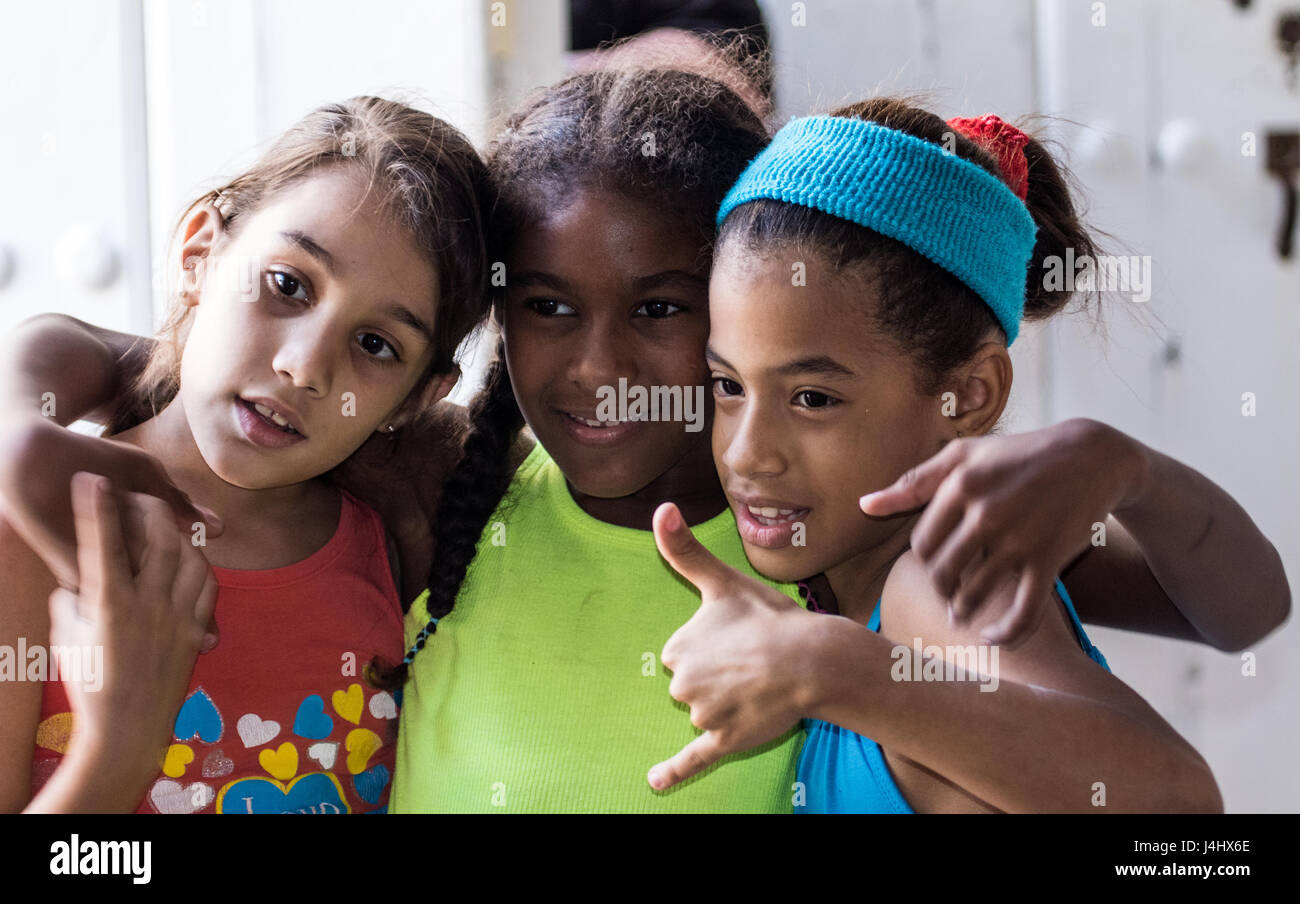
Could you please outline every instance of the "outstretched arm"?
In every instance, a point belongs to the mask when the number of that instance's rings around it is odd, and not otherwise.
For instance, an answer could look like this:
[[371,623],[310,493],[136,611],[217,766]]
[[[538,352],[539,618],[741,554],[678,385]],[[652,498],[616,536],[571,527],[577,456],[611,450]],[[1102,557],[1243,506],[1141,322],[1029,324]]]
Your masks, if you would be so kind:
[[880,518],[926,506],[912,534],[912,551],[958,619],[972,616],[997,582],[1014,573],[1020,577],[1015,602],[998,624],[989,626],[989,640],[1008,642],[1024,636],[1037,622],[1051,597],[1051,581],[1063,573],[1083,621],[1202,642],[1224,650],[1239,650],[1276,629],[1290,613],[1290,591],[1279,554],[1246,513],[1226,492],[1192,469],[1106,425],[1087,419],[1073,419],[1033,433],[957,440],[886,488],[862,499],[863,512]]
[[0,401],[11,414],[0,422],[0,509],[23,540],[41,557],[63,587],[78,587],[76,549],[69,489],[72,474],[80,470],[103,475],[124,491],[155,496],[168,503],[179,527],[188,532],[195,521],[208,521],[210,535],[219,535],[220,525],[213,515],[194,506],[171,482],[158,461],[138,448],[66,430],[64,426],[82,418],[105,417],[112,412],[120,395],[145,362],[152,341],[101,329],[63,315],[43,315],[26,320],[18,329],[16,353],[0,364]]
[[[780,736],[802,717],[819,718],[872,738],[888,750],[918,763],[996,809],[1012,812],[1095,812],[1097,781],[1105,784],[1107,811],[1220,812],[1223,803],[1206,762],[1133,691],[1082,653],[1063,615],[1043,619],[1017,648],[992,648],[989,682],[969,680],[897,680],[899,658],[895,642],[845,618],[808,613],[777,591],[745,577],[718,560],[692,537],[671,504],[655,512],[655,540],[670,565],[702,590],[701,608],[665,645],[661,661],[674,672],[669,693],[691,707],[691,722],[705,732],[648,775],[652,786],[663,789],[694,774],[729,753],[754,747]],[[984,621],[999,615],[1012,596],[1006,585],[996,588],[993,604],[966,627],[948,624],[947,603],[907,552],[892,569],[884,593],[884,628],[910,657],[914,638],[961,663],[963,649],[975,649]]]

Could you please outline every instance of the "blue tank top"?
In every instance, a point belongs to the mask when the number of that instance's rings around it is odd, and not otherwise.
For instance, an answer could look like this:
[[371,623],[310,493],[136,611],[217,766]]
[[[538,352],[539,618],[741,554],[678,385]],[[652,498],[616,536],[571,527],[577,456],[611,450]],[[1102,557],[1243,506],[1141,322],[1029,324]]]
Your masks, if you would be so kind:
[[[798,763],[797,777],[805,796],[804,805],[794,807],[795,813],[841,813],[908,814],[914,813],[891,774],[882,749],[875,741],[837,725],[814,719],[804,719],[806,735]],[[1055,588],[1069,616],[1081,647],[1091,659],[1110,671],[1104,656],[1088,639],[1063,583],[1058,578]],[[880,628],[880,603],[879,599],[867,627],[876,633]]]

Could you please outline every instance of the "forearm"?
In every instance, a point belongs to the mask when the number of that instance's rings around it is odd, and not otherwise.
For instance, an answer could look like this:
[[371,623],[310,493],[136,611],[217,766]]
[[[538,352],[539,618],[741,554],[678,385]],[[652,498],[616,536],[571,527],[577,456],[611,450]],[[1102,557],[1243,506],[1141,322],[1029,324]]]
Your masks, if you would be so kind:
[[147,356],[150,341],[100,328],[64,315],[42,314],[25,320],[18,328],[17,347],[0,370],[0,395],[10,406],[11,411],[27,411],[43,415],[64,426],[80,419],[101,420],[111,413],[113,405],[127,381],[140,371]]
[[[1007,812],[1221,812],[1222,804],[1211,772],[1197,753],[1166,726],[1090,698],[1002,680],[993,692],[981,690],[980,681],[892,681],[894,643],[847,620],[824,617],[826,630],[818,651],[819,669],[811,710],[814,716],[871,738],[883,747],[919,763],[991,805]],[[1106,808],[1092,806],[1096,781],[1106,785]]]
[[1113,514],[1138,544],[1152,573],[1174,605],[1208,642],[1222,650],[1237,651],[1267,635],[1288,617],[1292,598],[1280,555],[1240,505],[1230,495],[1195,470],[1163,454],[1142,446],[1147,463],[1136,494]]

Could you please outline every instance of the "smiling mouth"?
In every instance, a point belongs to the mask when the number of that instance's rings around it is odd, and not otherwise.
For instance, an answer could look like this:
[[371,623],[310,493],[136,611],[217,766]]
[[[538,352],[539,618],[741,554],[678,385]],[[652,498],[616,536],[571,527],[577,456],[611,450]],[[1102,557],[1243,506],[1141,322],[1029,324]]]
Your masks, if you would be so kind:
[[795,523],[801,520],[811,511],[805,508],[795,509],[779,509],[775,507],[758,507],[746,504],[746,508],[754,519],[764,526],[772,526]]
[[574,422],[588,427],[595,428],[606,429],[616,427],[626,422],[620,421],[607,421],[593,420],[576,416],[566,412],[560,412],[567,418]]
[[240,403],[254,412],[272,427],[282,432],[292,435],[301,435],[284,417],[265,405],[250,402],[241,398]]

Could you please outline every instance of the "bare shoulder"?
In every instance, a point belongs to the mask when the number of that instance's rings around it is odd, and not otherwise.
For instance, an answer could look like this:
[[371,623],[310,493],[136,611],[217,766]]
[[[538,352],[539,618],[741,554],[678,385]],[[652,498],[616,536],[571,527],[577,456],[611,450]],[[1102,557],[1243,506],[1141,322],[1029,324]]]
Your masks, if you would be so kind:
[[896,562],[887,579],[881,599],[881,633],[896,642],[911,645],[919,641],[924,646],[939,646],[947,659],[966,655],[967,648],[991,647],[984,661],[997,662],[1000,679],[1079,693],[1109,693],[1112,684],[1124,685],[1089,658],[1081,647],[1062,604],[1055,592],[1040,604],[1046,608],[1031,633],[1013,646],[986,644],[981,637],[983,629],[994,624],[1010,609],[1017,588],[1014,580],[1005,581],[967,624],[949,624],[948,600],[940,595],[910,549]]

